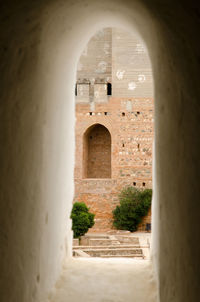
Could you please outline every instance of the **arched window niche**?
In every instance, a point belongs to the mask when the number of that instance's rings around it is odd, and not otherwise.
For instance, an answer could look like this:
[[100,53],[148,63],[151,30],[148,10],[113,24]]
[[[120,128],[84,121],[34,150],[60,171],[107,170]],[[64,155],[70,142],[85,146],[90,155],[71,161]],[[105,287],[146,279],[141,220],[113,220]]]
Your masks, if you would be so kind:
[[83,136],[83,178],[94,178],[98,179],[107,178],[111,178],[111,135],[109,131],[106,127],[101,124],[94,124],[87,129]]

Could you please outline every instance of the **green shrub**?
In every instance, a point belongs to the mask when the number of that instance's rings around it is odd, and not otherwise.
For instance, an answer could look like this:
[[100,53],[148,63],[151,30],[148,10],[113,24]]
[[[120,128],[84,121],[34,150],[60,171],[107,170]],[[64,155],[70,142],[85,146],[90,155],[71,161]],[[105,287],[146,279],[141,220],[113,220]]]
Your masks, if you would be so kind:
[[151,189],[140,190],[133,187],[125,187],[121,192],[119,196],[120,203],[121,204],[117,206],[113,212],[114,220],[113,224],[117,229],[128,230],[132,232],[137,230],[138,225],[141,221],[144,216],[147,215],[149,209],[151,205],[152,191]]
[[84,235],[88,230],[88,229],[94,225],[94,218],[95,214],[90,213],[88,208],[85,203],[81,202],[75,202],[73,205],[72,211],[71,213],[72,225],[72,229],[74,234],[74,238],[79,238],[79,237]]

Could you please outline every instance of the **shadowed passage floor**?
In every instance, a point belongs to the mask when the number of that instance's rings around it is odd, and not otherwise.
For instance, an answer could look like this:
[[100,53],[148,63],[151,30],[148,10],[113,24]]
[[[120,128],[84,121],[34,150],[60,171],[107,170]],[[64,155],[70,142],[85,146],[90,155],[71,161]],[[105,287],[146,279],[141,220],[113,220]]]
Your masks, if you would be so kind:
[[82,301],[93,302],[157,302],[157,294],[156,283],[153,274],[152,266],[149,260],[124,259],[120,258],[116,259],[86,258],[72,258],[64,263],[62,274],[49,298],[49,302],[78,302]]

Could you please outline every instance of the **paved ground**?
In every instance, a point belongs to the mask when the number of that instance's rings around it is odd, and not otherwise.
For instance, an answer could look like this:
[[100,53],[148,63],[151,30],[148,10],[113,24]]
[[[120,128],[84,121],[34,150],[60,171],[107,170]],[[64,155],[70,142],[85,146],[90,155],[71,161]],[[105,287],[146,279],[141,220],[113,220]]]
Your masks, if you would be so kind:
[[[99,245],[99,248],[103,248],[107,249],[108,245],[112,245],[112,248],[116,249],[120,246],[112,241],[108,244],[103,241],[110,239],[111,240],[118,240],[118,239],[117,235],[121,237],[120,242],[121,247],[125,244],[127,247],[132,244],[134,249],[134,247],[135,243],[127,241],[127,237],[133,237],[140,241],[138,243],[141,249],[142,249],[143,259],[148,260],[150,260],[150,249],[151,237],[151,233],[147,232],[136,232],[132,233],[128,231],[124,231],[112,230],[112,231],[101,233],[90,232],[86,234],[86,235],[82,237],[87,239],[83,241],[82,240],[80,246],[84,246],[83,251],[87,252],[87,246],[92,250],[94,247],[96,251],[96,246]],[[97,239],[98,243],[94,244],[94,240],[92,243],[88,242],[87,238],[90,238],[91,236],[92,240]],[[78,239],[74,239],[74,247],[79,246]],[[84,255],[80,255],[80,247],[78,250],[79,251],[79,255],[77,256],[81,256],[84,257]],[[123,243],[123,236],[125,236],[125,240]],[[120,258],[120,252],[119,254],[116,250],[116,256],[118,253]],[[98,242],[101,241],[101,240],[102,235],[103,237],[102,242]],[[77,250],[76,247],[75,250],[77,254]],[[109,237],[106,240],[105,237]]]
[[139,239],[140,246],[143,247],[149,246],[149,248],[142,248],[144,257],[146,259],[150,259],[150,251],[151,237],[151,233],[143,232],[135,232],[131,234],[131,236],[136,237],[140,238]]
[[63,271],[59,281],[58,281],[55,289],[51,296],[49,301],[54,302],[157,302],[156,293],[156,286],[153,275],[151,264],[151,262],[147,260],[142,260],[124,259],[120,258],[116,259],[84,258],[73,258],[64,264]]

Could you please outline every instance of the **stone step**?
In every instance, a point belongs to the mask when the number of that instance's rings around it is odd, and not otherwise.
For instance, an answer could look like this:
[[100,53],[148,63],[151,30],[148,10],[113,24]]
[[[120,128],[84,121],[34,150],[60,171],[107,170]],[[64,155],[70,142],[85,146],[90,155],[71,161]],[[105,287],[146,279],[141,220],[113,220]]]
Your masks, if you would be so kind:
[[143,261],[144,257],[144,256],[140,254],[135,254],[134,256],[132,255],[125,255],[121,256],[115,255],[102,255],[101,258],[130,258],[135,259],[133,258],[142,259]]
[[81,250],[73,250],[73,256],[76,257],[90,257],[90,255]]
[[102,246],[109,245],[114,245],[127,244],[131,244],[138,245],[139,243],[139,238],[134,236],[120,235],[121,234],[113,235],[106,235],[100,234],[96,235],[92,234],[93,235],[86,235],[81,237],[80,245],[85,245],[92,246],[96,245],[100,246],[101,244]]
[[80,237],[82,238],[85,239],[83,238],[96,239],[109,239],[110,237],[110,235],[100,234],[96,233],[98,234],[88,234],[90,235],[87,234],[83,236]]
[[118,240],[114,239],[98,239],[94,238],[96,239],[89,239],[89,246],[103,246],[112,245],[110,244],[115,245],[113,244],[117,245],[120,245],[120,242]]
[[[81,245],[79,246],[74,246],[73,248],[74,250],[81,249],[79,250],[92,249],[117,249],[115,248],[119,249],[132,248],[141,248],[141,246],[139,245],[120,245],[118,246],[117,244],[117,248],[115,245],[101,246],[85,246]],[[146,246],[142,246],[143,248]],[[147,245],[146,247],[148,247]]]
[[92,245],[93,240],[98,240],[107,242],[107,240],[111,240],[109,238],[109,236],[102,236],[98,235],[100,236],[92,235],[94,236],[82,236],[80,242],[81,245]]
[[135,244],[139,244],[139,238],[137,237],[128,236],[120,235],[115,235],[115,239],[117,239],[122,245],[122,243],[129,244],[129,243],[132,244],[130,243]]
[[88,254],[92,257],[97,257],[106,256],[115,255],[119,257],[122,257],[126,255],[133,255],[131,256],[138,255],[143,255],[142,249],[126,248],[127,249],[119,248],[121,249],[116,248],[114,249],[84,249],[83,251],[87,254]]

